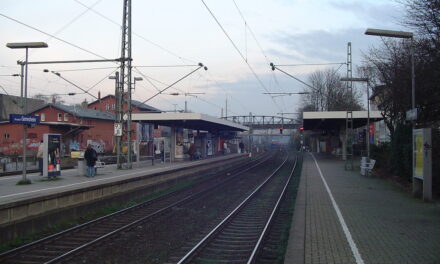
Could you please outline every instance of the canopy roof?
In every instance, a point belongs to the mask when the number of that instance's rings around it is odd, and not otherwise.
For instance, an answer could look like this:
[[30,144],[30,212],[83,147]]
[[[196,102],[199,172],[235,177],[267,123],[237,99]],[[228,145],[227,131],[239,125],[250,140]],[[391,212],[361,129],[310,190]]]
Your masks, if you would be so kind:
[[[338,130],[342,127],[345,127],[347,116],[347,111],[330,111],[326,112],[303,112],[303,124],[305,130]],[[368,116],[368,111],[352,111],[353,127],[354,128],[365,126],[367,124]],[[370,123],[378,121],[383,119],[380,111],[370,111]]]
[[181,127],[189,129],[211,131],[247,131],[248,127],[227,120],[214,117],[205,114],[197,113],[132,113],[132,120],[135,121],[143,121],[143,122],[155,124],[163,126],[172,126]]

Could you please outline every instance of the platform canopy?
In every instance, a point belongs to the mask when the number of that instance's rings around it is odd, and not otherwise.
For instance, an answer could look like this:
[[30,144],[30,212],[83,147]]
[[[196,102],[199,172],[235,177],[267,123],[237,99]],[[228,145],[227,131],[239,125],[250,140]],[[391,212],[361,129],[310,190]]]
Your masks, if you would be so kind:
[[227,120],[214,117],[205,114],[197,113],[132,113],[132,121],[140,121],[157,125],[166,126],[170,126],[181,127],[189,129],[209,131],[247,131],[249,128],[240,124],[232,122]]
[[[326,112],[303,112],[303,124],[305,130],[338,130],[345,127],[347,118],[347,111],[330,111]],[[353,124],[353,128],[356,128],[364,126],[367,124],[368,115],[368,111],[352,111]],[[382,120],[383,118],[380,111],[370,111],[370,123]]]

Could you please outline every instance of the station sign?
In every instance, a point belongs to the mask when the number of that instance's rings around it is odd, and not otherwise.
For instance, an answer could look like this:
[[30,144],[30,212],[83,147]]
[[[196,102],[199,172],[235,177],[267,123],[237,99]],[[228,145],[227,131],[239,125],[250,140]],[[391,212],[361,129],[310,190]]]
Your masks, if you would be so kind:
[[418,114],[417,108],[415,108],[408,110],[406,113],[406,120],[408,121],[412,121],[417,120]]
[[10,123],[17,124],[35,125],[40,123],[40,117],[38,116],[27,115],[17,114],[11,114],[10,113],[9,118]]

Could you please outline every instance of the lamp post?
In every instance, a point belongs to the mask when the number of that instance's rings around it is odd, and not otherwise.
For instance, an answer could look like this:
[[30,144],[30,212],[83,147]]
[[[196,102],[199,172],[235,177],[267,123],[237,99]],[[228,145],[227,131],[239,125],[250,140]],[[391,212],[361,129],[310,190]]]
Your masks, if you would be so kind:
[[369,162],[370,158],[370,107],[369,100],[370,102],[369,93],[369,79],[367,78],[342,78],[339,80],[349,82],[366,82],[367,84],[367,125],[366,134],[367,154],[367,162]]
[[[414,35],[412,32],[396,31],[392,30],[374,29],[368,28],[365,32],[366,35],[397,38],[410,39],[411,41],[411,99],[411,111],[415,111],[416,115],[412,123],[412,141],[411,139],[412,145],[412,168],[413,174],[415,169],[414,154],[415,149],[414,138],[414,129],[415,121],[418,115],[415,104],[415,60],[414,56],[415,51],[414,44]],[[416,178],[413,178],[413,193],[415,193],[417,188]]]
[[[22,72],[21,73],[21,77],[25,76],[24,84],[23,88],[23,82],[21,82],[21,91],[23,106],[23,114],[27,114],[28,109],[27,108],[27,90],[28,68],[28,50],[31,48],[46,48],[48,47],[47,43],[43,42],[22,42],[18,43],[7,43],[6,46],[12,49],[26,49],[25,61],[23,62],[18,61],[17,63],[21,65]],[[27,166],[26,162],[27,148],[26,144],[27,140],[27,126],[26,123],[23,127],[23,173],[22,184],[28,184],[31,182],[27,178]],[[23,64],[25,67],[25,74],[23,74]]]

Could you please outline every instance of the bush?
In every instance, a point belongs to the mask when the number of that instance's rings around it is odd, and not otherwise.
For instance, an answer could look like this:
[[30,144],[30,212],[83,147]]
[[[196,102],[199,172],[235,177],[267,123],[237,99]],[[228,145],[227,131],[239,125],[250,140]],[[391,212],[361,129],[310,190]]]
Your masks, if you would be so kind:
[[409,125],[398,125],[391,139],[390,158],[390,168],[392,173],[399,177],[410,180],[412,179],[412,127]]
[[376,167],[385,169],[390,172],[389,167],[390,169],[390,149],[391,145],[390,142],[383,142],[378,145],[371,145],[371,150],[370,152],[371,158],[377,160],[375,165]]

